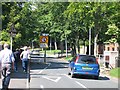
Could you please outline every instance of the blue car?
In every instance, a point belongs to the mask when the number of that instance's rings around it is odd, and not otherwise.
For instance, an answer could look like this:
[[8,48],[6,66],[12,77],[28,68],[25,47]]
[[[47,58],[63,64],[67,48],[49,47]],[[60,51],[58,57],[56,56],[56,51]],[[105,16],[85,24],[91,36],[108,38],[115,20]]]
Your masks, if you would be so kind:
[[69,66],[70,70],[69,74],[70,74],[72,78],[77,75],[82,75],[89,76],[89,75],[94,77],[96,79],[100,78],[99,77],[100,70],[98,62],[95,56],[89,55],[75,55],[77,56],[73,57],[73,59],[69,61]]

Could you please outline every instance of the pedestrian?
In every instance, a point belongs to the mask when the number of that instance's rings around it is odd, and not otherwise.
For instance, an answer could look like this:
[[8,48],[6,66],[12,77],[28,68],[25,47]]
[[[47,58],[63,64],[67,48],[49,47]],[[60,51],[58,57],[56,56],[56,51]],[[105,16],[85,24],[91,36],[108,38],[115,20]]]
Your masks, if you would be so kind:
[[20,59],[20,54],[18,49],[17,48],[15,52],[14,53],[14,57],[15,59],[14,64],[14,68],[15,72],[18,72],[18,63]]
[[14,63],[15,59],[12,51],[10,49],[9,51],[9,46],[6,42],[4,45],[4,49],[1,51],[0,52],[0,59],[2,74],[2,90],[7,90],[9,85],[10,79],[11,69],[14,69]]
[[27,46],[24,46],[24,51],[20,54],[20,58],[22,61],[22,65],[23,71],[27,73],[28,60],[29,52],[27,50]]
[[106,59],[105,64],[106,68],[109,68],[109,61],[107,60]]

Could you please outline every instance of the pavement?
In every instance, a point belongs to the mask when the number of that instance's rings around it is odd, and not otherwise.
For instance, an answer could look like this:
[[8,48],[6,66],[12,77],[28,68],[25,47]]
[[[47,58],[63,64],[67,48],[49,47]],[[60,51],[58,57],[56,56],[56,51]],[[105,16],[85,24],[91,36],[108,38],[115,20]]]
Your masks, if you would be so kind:
[[[9,85],[9,89],[15,89],[13,90],[23,89],[21,90],[25,89],[29,89],[29,77],[28,79],[29,75],[30,74],[23,72],[22,67],[22,65],[20,61],[18,64],[18,72],[12,72],[11,77],[10,84]],[[110,77],[109,74],[109,68],[108,70],[103,67],[99,68],[101,69],[101,75],[103,75],[109,77],[111,79],[119,80],[116,78]],[[0,77],[0,88],[2,87],[1,84],[2,86],[2,81]]]
[[[22,65],[21,60],[18,64],[18,72],[12,71],[11,76],[10,82],[9,85],[9,89],[13,89],[11,90],[15,89],[13,90],[23,89],[21,90],[25,89],[29,89],[29,73],[27,73],[23,72],[22,67]],[[43,63],[44,61],[43,57],[42,60],[40,57],[39,59],[39,55],[38,58],[36,58],[35,59],[34,61],[41,62]],[[0,90],[2,87],[2,80],[0,77]],[[57,58],[58,58],[58,55],[57,54],[50,57]],[[47,55],[48,58],[50,55]],[[35,57],[38,57],[36,55]]]
[[[23,73],[22,66],[21,62],[19,62],[18,65],[18,72],[12,71],[11,78],[9,86],[9,89],[13,89],[11,90],[16,89],[14,90],[23,89],[21,90],[26,89],[28,88],[27,84],[28,86],[28,74],[24,72]],[[0,90],[2,87],[2,81],[0,77]]]

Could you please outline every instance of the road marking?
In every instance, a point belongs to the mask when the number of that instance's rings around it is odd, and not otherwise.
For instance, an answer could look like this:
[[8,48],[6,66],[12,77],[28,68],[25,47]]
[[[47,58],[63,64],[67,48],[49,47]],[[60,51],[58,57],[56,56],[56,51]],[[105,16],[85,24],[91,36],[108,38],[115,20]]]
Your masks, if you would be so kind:
[[[81,86],[87,90],[90,90],[88,88],[79,82],[77,81],[75,81],[77,84]],[[72,79],[69,75],[65,74],[64,75],[70,79]]]
[[75,81],[77,84],[81,86],[87,90],[90,90],[88,88],[79,82],[77,81]]
[[61,78],[62,77],[50,76],[41,76],[46,79],[57,83]]
[[65,74],[64,75],[70,79],[72,79],[69,75]]
[[37,74],[40,74],[52,64],[50,63],[49,62],[47,67],[46,67]]
[[42,85],[40,85],[40,88],[43,89],[45,87]]

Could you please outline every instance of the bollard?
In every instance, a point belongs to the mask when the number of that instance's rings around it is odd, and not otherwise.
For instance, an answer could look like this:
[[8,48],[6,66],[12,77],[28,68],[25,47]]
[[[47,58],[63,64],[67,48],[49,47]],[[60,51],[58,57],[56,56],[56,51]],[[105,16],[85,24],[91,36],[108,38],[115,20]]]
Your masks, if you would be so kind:
[[27,88],[30,88],[30,64],[31,56],[28,60],[28,64],[27,73]]
[[44,63],[46,63],[46,49],[45,47],[44,58]]

